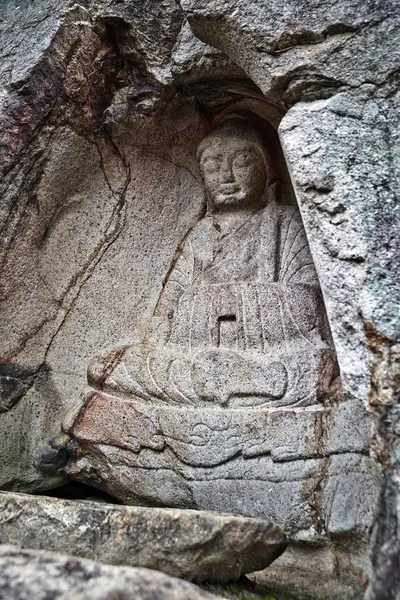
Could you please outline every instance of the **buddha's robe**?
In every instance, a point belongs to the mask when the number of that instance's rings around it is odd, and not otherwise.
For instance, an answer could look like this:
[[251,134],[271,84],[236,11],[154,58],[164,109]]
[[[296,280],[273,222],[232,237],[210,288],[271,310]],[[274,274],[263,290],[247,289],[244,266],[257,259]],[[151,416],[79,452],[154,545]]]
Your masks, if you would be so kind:
[[328,387],[336,371],[336,360],[332,347],[320,288],[299,212],[296,207],[271,205],[261,210],[250,212],[226,234],[222,235],[213,217],[204,217],[187,236],[162,291],[146,336],[141,344],[121,349],[93,364],[89,371],[89,382],[113,395],[134,396],[164,403],[194,405],[213,404],[232,407],[304,405],[315,403]]

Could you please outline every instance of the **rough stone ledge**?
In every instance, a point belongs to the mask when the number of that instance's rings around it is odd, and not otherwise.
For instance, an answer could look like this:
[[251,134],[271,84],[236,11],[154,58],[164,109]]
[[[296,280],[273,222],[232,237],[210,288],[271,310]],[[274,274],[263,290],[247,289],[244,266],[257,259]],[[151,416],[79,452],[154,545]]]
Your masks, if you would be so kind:
[[173,576],[196,581],[224,582],[238,579],[241,575],[265,568],[283,552],[287,544],[286,536],[279,527],[261,519],[202,511],[120,506],[90,501],[66,500],[18,493],[0,492],[0,544],[13,544],[17,547],[68,553],[74,556],[89,558],[113,565],[153,568]]
[[33,550],[22,550],[12,546],[0,546],[0,597],[9,600],[72,600],[124,600],[217,600],[221,597],[204,591],[192,584],[148,569],[110,566],[91,561],[55,553]]

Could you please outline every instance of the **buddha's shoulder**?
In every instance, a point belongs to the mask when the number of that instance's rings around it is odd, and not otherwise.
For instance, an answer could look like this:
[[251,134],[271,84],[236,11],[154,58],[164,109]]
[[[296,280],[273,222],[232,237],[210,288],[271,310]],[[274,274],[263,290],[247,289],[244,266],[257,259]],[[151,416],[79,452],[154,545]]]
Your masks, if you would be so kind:
[[193,237],[202,232],[210,229],[212,222],[211,224],[212,219],[210,217],[206,216],[204,217],[203,217],[199,220],[192,226],[188,232],[187,237]]
[[296,222],[302,223],[300,213],[298,207],[294,205],[290,205],[278,204],[274,203],[268,205],[262,210],[263,216],[262,215],[263,221],[275,221],[281,224],[290,223],[291,221]]
[[276,204],[271,208],[275,209],[276,212],[281,218],[288,219],[300,217],[300,213],[298,207],[295,205]]
[[213,220],[210,216],[205,216],[198,221],[187,233],[183,242],[183,246],[191,245],[196,246],[203,243],[215,234],[215,228],[213,225]]

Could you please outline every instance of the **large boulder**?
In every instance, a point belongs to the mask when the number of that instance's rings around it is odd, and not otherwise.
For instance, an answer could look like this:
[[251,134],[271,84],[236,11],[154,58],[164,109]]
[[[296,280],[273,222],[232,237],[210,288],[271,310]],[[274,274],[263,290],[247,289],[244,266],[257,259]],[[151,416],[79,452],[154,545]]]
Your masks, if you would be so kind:
[[231,515],[199,511],[122,506],[90,501],[68,500],[3,492],[0,495],[0,544],[13,544],[21,548],[40,549],[68,553],[74,556],[88,558],[109,564],[151,568],[191,581],[208,581],[223,582],[238,579],[241,575],[266,567],[284,551],[287,543],[285,534],[277,527],[263,520]]
[[218,598],[185,581],[148,569],[108,566],[100,563],[51,552],[24,550],[11,546],[0,546],[0,596],[9,600],[27,600],[33,598],[37,600],[71,600],[141,600],[210,600]]

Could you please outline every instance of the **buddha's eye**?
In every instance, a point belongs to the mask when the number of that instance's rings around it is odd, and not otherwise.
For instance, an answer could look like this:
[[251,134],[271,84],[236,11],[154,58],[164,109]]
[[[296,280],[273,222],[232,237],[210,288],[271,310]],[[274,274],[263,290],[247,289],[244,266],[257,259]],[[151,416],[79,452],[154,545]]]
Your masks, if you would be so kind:
[[202,167],[205,171],[210,172],[215,172],[219,170],[221,161],[221,158],[216,156],[207,156],[209,157],[204,157],[201,162]]
[[241,152],[237,154],[233,162],[234,167],[239,168],[244,168],[248,167],[254,163],[254,155],[251,151],[247,151],[245,152]]

